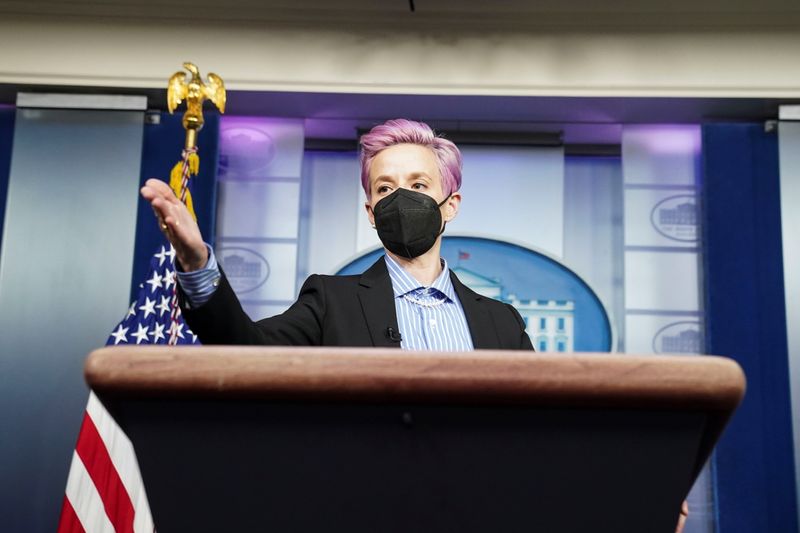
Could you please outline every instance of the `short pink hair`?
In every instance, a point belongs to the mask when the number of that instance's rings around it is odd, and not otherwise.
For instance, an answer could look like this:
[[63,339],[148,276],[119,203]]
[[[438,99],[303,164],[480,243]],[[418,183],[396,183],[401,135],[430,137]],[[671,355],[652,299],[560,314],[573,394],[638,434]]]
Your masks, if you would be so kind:
[[433,151],[436,157],[442,181],[442,188],[447,196],[460,189],[462,178],[462,158],[459,150],[454,143],[436,134],[427,124],[405,119],[393,119],[374,127],[360,138],[360,148],[361,182],[367,198],[371,198],[369,175],[372,160],[381,151],[396,144],[413,144],[427,147]]

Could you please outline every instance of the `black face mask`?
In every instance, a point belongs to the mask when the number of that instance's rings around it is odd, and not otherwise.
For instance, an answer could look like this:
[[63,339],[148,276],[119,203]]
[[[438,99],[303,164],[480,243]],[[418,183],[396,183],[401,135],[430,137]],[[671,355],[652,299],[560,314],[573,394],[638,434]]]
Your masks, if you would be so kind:
[[411,259],[419,256],[431,249],[439,235],[445,230],[439,208],[448,200],[449,196],[438,205],[429,195],[406,189],[400,188],[379,201],[373,208],[376,230],[381,241],[388,250],[400,256]]

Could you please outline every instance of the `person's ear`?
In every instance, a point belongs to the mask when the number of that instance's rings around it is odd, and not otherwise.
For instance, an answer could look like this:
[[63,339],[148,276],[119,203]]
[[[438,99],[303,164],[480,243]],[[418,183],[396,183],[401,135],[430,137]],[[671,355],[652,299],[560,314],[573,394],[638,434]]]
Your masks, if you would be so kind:
[[444,220],[446,222],[450,222],[457,216],[461,201],[461,194],[457,192],[453,192],[450,196],[444,206],[445,207]]
[[372,207],[369,202],[365,202],[364,206],[366,211],[369,222],[372,227],[375,228],[375,223],[374,214],[372,208]]

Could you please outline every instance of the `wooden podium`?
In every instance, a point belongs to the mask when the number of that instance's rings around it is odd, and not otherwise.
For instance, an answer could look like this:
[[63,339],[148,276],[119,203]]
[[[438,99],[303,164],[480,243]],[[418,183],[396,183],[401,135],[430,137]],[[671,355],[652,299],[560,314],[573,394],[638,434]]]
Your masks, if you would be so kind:
[[744,393],[744,375],[732,360],[705,356],[544,355],[522,352],[482,351],[463,353],[404,352],[399,350],[262,347],[129,347],[104,348],[91,353],[86,364],[86,380],[134,443],[158,533],[219,531],[314,532],[590,532],[673,533],[680,505]]

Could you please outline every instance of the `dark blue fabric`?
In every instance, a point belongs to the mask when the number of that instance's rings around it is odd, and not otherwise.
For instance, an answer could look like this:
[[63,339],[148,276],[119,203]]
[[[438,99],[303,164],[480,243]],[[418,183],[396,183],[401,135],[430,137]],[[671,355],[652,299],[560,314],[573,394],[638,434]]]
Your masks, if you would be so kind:
[[[218,147],[220,116],[216,113],[207,111],[204,116],[205,124],[198,137],[198,153],[200,160],[199,174],[191,178],[190,184],[194,208],[203,238],[213,246],[215,237],[215,225],[218,157]],[[181,123],[182,113],[173,114],[161,113],[159,124],[145,124],[144,129],[143,151],[141,170],[141,186],[148,178],[157,177],[168,183],[171,169],[180,160],[185,138],[185,132]],[[137,297],[139,284],[143,282],[152,256],[162,244],[166,242],[158,227],[151,206],[140,197],[137,219],[136,237],[131,290],[131,302]]]
[[717,507],[720,533],[786,532],[798,531],[796,500],[781,243],[778,143],[777,133],[765,133],[763,124],[712,124],[703,127],[703,220],[708,352],[734,358],[743,368],[748,381],[745,398],[716,449],[716,473]]
[[0,249],[2,249],[2,238],[9,180],[11,156],[13,144],[14,129],[16,109],[8,107],[0,107]]

